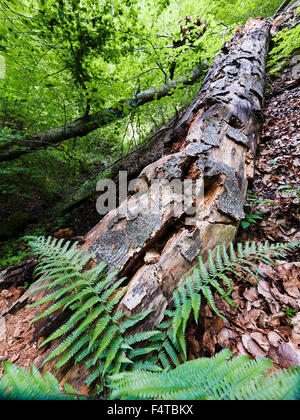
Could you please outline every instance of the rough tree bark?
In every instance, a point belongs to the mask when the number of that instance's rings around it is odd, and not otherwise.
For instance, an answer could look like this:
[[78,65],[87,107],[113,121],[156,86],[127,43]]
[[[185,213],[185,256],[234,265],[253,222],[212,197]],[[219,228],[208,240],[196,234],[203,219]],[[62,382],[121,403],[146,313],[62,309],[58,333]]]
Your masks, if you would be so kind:
[[0,290],[4,289],[8,289],[12,285],[17,286],[24,285],[24,283],[32,281],[33,271],[37,263],[37,259],[33,257],[31,258],[29,257],[21,264],[17,266],[7,268],[0,273]]
[[291,4],[291,0],[285,0],[279,7],[276,12],[275,11],[274,17],[278,16],[289,4],[290,2]]
[[[154,213],[152,209],[142,214],[134,210],[140,202],[147,199],[146,193],[137,198],[133,196],[124,201],[119,208],[108,213],[97,226],[86,235],[83,248],[95,253],[95,263],[107,260],[110,272],[118,268],[121,276],[127,276],[129,285],[128,291],[121,303],[121,307],[129,316],[149,308],[153,311],[140,328],[150,329],[162,320],[164,310],[171,300],[173,292],[179,283],[191,270],[196,263],[199,254],[206,258],[207,250],[221,244],[227,244],[234,239],[240,220],[244,217],[243,206],[248,181],[253,177],[255,151],[260,138],[261,122],[260,115],[264,89],[265,65],[268,49],[270,29],[270,23],[263,19],[251,19],[233,38],[216,58],[208,73],[200,92],[168,137],[169,153],[145,168],[138,178],[150,184],[153,180],[191,179],[195,180],[204,177],[204,203],[203,210],[197,213],[195,226],[187,225],[185,211],[175,215],[175,204],[166,207],[161,203],[160,191],[149,187],[153,204],[159,211]],[[127,204],[132,210],[126,216],[122,211]]]

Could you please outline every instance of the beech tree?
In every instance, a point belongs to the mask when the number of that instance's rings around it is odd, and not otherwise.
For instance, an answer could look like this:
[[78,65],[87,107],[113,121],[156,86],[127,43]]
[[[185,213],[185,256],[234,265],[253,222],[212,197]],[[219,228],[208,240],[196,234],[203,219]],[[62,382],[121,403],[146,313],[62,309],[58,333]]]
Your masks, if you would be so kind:
[[[22,6],[17,0],[8,3],[2,0],[0,13],[3,24],[0,30],[0,48],[7,62],[7,76],[1,83],[1,112],[3,121],[10,122],[2,130],[0,145],[0,162],[12,160],[36,151],[56,145],[66,140],[84,136],[93,131],[135,112],[143,105],[173,95],[174,99],[168,103],[168,108],[182,106],[181,97],[183,88],[203,79],[205,71],[216,52],[235,29],[231,24],[245,23],[247,12],[258,8],[260,12],[268,10],[256,0],[245,2],[234,13],[228,11],[228,3],[213,5],[203,0],[201,7],[195,2],[186,1],[180,6],[167,0],[158,0],[153,8],[148,0],[139,2],[135,0],[102,2],[71,0],[57,1],[47,0],[25,1]],[[211,8],[207,23],[201,14]],[[142,116],[145,125],[149,125],[149,118]],[[197,91],[191,90],[190,95]]]

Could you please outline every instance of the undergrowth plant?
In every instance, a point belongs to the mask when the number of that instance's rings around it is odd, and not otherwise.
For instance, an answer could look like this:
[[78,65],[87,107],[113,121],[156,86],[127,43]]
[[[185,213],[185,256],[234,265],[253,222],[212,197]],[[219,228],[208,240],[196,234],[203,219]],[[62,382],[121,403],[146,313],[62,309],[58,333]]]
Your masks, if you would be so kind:
[[251,224],[252,223],[256,223],[263,219],[262,215],[266,212],[257,209],[256,207],[259,205],[263,207],[264,206],[274,206],[276,202],[269,200],[263,199],[259,199],[257,195],[253,194],[252,190],[248,190],[247,193],[245,205],[246,210],[245,211],[245,217],[241,222],[241,227],[244,229],[248,228]]
[[21,400],[41,399],[43,400],[52,399],[50,400],[59,399],[77,399],[82,397],[78,396],[72,387],[68,384],[64,384],[63,389],[59,384],[56,378],[49,372],[45,372],[43,376],[42,376],[37,368],[32,364],[29,372],[25,369],[21,367],[18,367],[12,363],[7,361],[3,363],[4,376],[0,376],[0,399]]
[[232,352],[227,349],[222,351],[212,358],[201,358],[186,362],[173,370],[155,373],[151,372],[126,372],[110,377],[110,386],[112,390],[111,399],[151,399],[174,400],[282,400],[299,398],[300,390],[300,368],[292,370],[278,370],[270,375],[269,372],[273,365],[269,359],[261,358],[250,360],[245,356],[239,356],[231,360]]
[[175,309],[172,315],[172,328],[174,338],[178,336],[183,346],[184,353],[186,354],[186,350],[184,336],[187,323],[192,313],[196,322],[198,322],[199,311],[202,297],[204,297],[214,312],[220,317],[224,319],[224,317],[219,311],[215,303],[214,292],[232,306],[236,306],[230,297],[233,288],[233,284],[229,274],[236,276],[247,281],[251,281],[244,274],[249,274],[254,284],[259,282],[259,275],[263,275],[260,270],[257,264],[249,260],[253,260],[260,261],[266,264],[275,265],[274,258],[282,258],[289,251],[293,251],[299,247],[299,242],[269,244],[268,240],[264,243],[258,243],[254,242],[238,243],[235,251],[234,245],[231,242],[227,251],[225,245],[217,246],[214,251],[209,250],[207,262],[205,265],[201,256],[199,259],[199,264],[194,270],[192,276],[188,277],[178,288],[173,295]]
[[246,274],[252,278],[251,284],[258,284],[261,273],[257,264],[250,259],[274,265],[274,258],[281,258],[288,252],[296,249],[300,243],[280,243],[276,244],[247,242],[243,245],[237,244],[236,250],[231,242],[228,249],[223,245],[209,251],[206,265],[201,257],[191,276],[181,283],[173,295],[173,308],[165,310],[165,317],[155,330],[133,333],[131,328],[147,317],[150,311],[145,312],[129,317],[117,308],[128,287],[122,285],[126,278],[118,279],[117,273],[106,274],[106,264],[102,263],[90,269],[91,254],[77,248],[77,243],[41,237],[29,237],[29,243],[34,253],[41,257],[35,273],[40,277],[32,291],[45,290],[45,297],[31,306],[47,305],[32,322],[51,315],[58,311],[70,310],[71,314],[68,320],[42,343],[41,347],[59,338],[59,342],[46,358],[44,364],[56,358],[55,368],[60,368],[69,363],[75,364],[84,361],[90,374],[86,381],[88,386],[92,385],[96,394],[101,393],[107,385],[107,377],[127,371],[149,371],[156,372],[173,370],[187,360],[187,350],[185,338],[186,327],[192,315],[197,323],[203,297],[217,315],[224,318],[219,311],[215,302],[215,293],[231,305],[236,306],[230,297],[233,287],[230,274],[248,281]]
[[273,40],[275,46],[271,51],[269,55],[269,61],[268,65],[270,69],[270,74],[278,74],[283,67],[285,66],[292,54],[300,48],[300,24],[299,26],[300,9],[298,9],[296,19],[292,27],[280,30]]
[[104,382],[104,378],[107,373],[118,373],[125,366],[134,362],[129,358],[134,356],[133,347],[138,344],[156,335],[158,330],[129,334],[128,330],[147,316],[150,311],[146,311],[129,318],[121,311],[116,309],[118,304],[126,292],[127,287],[119,288],[126,278],[116,279],[116,272],[106,276],[105,272],[106,264],[102,263],[93,268],[84,270],[92,256],[77,248],[77,243],[72,244],[68,241],[63,244],[63,240],[48,239],[41,237],[30,237],[29,243],[34,253],[41,257],[35,273],[41,277],[36,283],[33,293],[44,288],[47,293],[45,297],[30,306],[51,305],[32,320],[32,323],[49,316],[59,310],[64,311],[69,309],[73,312],[68,320],[48,337],[41,345],[41,348],[53,340],[60,339],[60,342],[46,358],[44,364],[57,357],[55,368],[61,368],[72,359],[73,364],[84,360],[90,373],[85,382],[89,385],[98,380],[97,390],[101,392]]

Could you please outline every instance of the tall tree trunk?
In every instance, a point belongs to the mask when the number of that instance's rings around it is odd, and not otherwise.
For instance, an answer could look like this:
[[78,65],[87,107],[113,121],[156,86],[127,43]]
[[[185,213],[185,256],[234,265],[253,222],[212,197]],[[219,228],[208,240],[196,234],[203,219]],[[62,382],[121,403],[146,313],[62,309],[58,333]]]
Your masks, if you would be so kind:
[[[201,255],[206,258],[208,249],[213,248],[220,244],[227,244],[234,239],[240,221],[244,216],[243,205],[248,182],[253,176],[255,151],[260,138],[261,124],[260,115],[264,89],[265,66],[269,43],[270,23],[263,19],[251,19],[223,48],[221,53],[216,57],[196,98],[168,136],[169,153],[145,168],[139,176],[139,181],[146,181],[149,186],[153,207],[140,214],[134,210],[142,202],[147,202],[147,193],[127,198],[117,209],[110,212],[86,236],[83,248],[95,253],[95,263],[107,260],[110,272],[118,268],[121,276],[127,276],[129,288],[120,306],[129,316],[147,309],[153,309],[141,328],[148,329],[159,323],[177,285],[191,270],[197,262],[197,256]],[[170,206],[162,204],[160,190],[150,183],[154,180],[190,179],[195,180],[204,178],[204,200],[198,200],[194,225],[188,224],[186,211],[176,212],[175,203]],[[124,212],[126,205],[132,210],[128,213]],[[181,202],[183,197],[179,195],[177,199]]]

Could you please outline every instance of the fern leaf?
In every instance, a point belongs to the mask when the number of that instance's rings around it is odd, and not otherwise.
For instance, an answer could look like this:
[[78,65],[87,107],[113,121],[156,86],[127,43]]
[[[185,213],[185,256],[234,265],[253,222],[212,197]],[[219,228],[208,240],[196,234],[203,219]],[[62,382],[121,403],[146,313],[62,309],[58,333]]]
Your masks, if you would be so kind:
[[135,333],[135,334],[124,337],[124,341],[128,344],[131,345],[139,343],[139,342],[148,340],[152,337],[157,336],[155,335],[159,334],[159,331],[155,330],[154,331],[150,331]]
[[182,314],[181,301],[180,296],[178,291],[176,290],[173,294],[173,298],[175,306],[175,312],[173,318],[172,328],[173,330],[174,338],[176,338],[177,333],[181,325],[182,321]]
[[224,320],[225,320],[225,317],[220,313],[215,304],[214,298],[210,288],[209,286],[203,286],[202,285],[201,290],[207,301],[210,306],[217,315]]
[[71,344],[75,342],[75,341],[80,335],[82,333],[77,331],[79,330],[74,330],[68,337],[67,339],[66,339],[53,350],[44,361],[42,365],[43,366],[48,362],[59,355],[61,355]]
[[194,318],[195,322],[198,324],[199,313],[201,305],[201,297],[200,293],[194,293],[191,297],[191,305],[193,310]]
[[110,377],[110,386],[113,390],[112,398],[133,398],[177,400],[212,399],[222,400],[235,399],[251,400],[268,399],[277,400],[297,397],[300,378],[300,368],[292,372],[286,370],[271,376],[265,377],[272,364],[268,359],[249,360],[246,356],[242,356],[229,360],[232,353],[228,350],[224,350],[211,359],[202,358],[184,363],[173,370],[158,373],[139,371],[132,373],[126,372]]
[[111,321],[111,317],[107,314],[105,314],[98,322],[95,328],[94,329],[92,337],[90,344],[90,347],[93,346],[93,345],[97,339],[101,334],[110,322]]
[[84,345],[88,343],[89,339],[88,336],[83,336],[67,351],[60,357],[58,362],[55,365],[55,369],[58,369],[65,365],[69,360],[75,356]]
[[40,348],[41,348],[50,342],[55,340],[65,334],[72,328],[76,325],[77,322],[85,316],[85,311],[80,312],[78,311],[64,324],[53,333],[45,340],[43,341],[39,347]]
[[127,330],[135,325],[148,316],[152,311],[153,310],[148,310],[133,316],[119,324],[120,332],[123,334]]
[[180,365],[179,358],[178,360],[177,354],[172,344],[169,340],[166,340],[163,345],[163,347],[166,352],[171,360],[174,364],[176,366]]
[[109,351],[106,358],[102,374],[104,375],[110,366],[120,348],[123,340],[124,339],[120,336],[118,336],[113,342],[110,347]]
[[113,325],[109,327],[105,334],[105,335],[101,341],[100,345],[97,350],[95,355],[95,359],[98,359],[103,352],[110,344],[118,330],[118,327],[114,325]]

